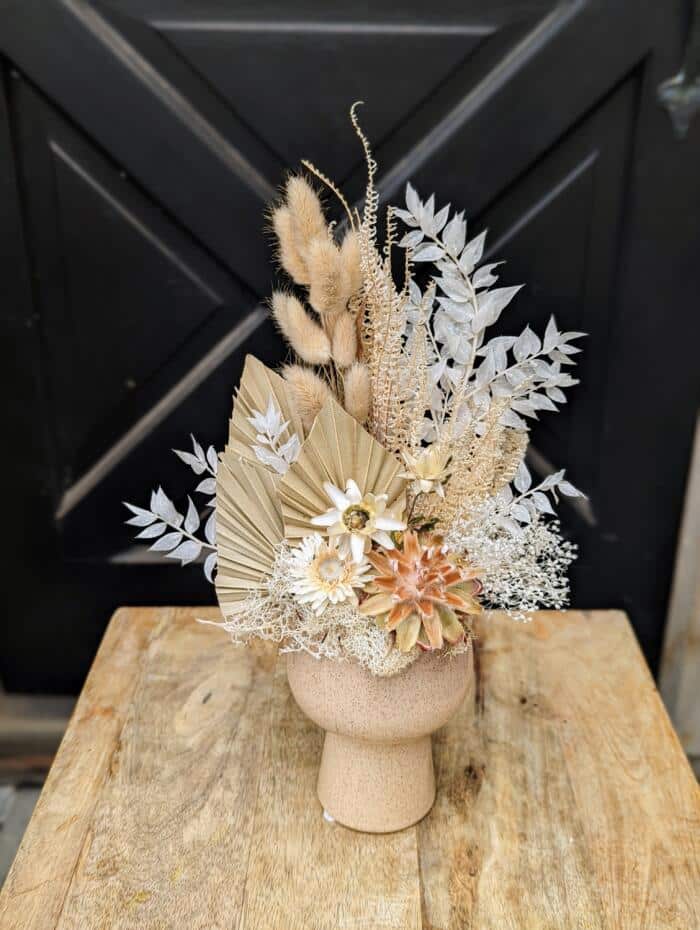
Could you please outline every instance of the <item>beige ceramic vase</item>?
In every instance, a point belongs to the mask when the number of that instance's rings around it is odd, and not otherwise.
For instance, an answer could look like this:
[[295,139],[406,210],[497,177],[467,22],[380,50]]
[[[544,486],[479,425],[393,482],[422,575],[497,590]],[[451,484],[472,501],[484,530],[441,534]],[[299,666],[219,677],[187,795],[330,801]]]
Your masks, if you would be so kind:
[[427,814],[434,802],[436,790],[430,734],[447,723],[473,686],[473,664],[471,650],[453,657],[425,653],[405,670],[390,678],[376,677],[354,662],[337,662],[300,652],[287,655],[287,674],[292,693],[303,712],[326,732],[318,782],[318,796],[326,813],[345,826],[371,833],[393,832],[414,824]]

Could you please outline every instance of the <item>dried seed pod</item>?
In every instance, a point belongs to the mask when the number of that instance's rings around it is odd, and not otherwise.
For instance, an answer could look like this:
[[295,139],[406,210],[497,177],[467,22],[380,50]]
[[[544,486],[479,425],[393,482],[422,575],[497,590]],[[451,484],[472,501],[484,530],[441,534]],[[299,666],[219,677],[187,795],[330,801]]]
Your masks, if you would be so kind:
[[347,368],[356,360],[358,344],[356,323],[354,318],[350,313],[343,311],[334,319],[332,333],[332,358],[340,368]]
[[347,412],[362,424],[367,420],[369,414],[371,399],[370,376],[369,370],[366,364],[357,361],[345,372],[343,381],[344,389],[344,406]]
[[282,373],[290,388],[291,398],[308,434],[316,417],[331,393],[328,384],[313,371],[298,365],[288,365],[283,368]]
[[297,284],[307,285],[309,281],[309,273],[307,264],[298,246],[294,230],[294,223],[289,207],[281,206],[274,209],[272,213],[272,221],[278,242],[278,260],[284,269]]
[[272,299],[272,308],[273,316],[283,334],[297,355],[305,362],[312,365],[324,365],[330,361],[331,353],[330,340],[319,324],[309,316],[301,303],[295,296],[281,292],[274,292]]
[[311,243],[307,255],[310,282],[309,289],[309,303],[321,316],[332,316],[344,310],[349,296],[343,278],[340,251],[328,235],[314,239]]

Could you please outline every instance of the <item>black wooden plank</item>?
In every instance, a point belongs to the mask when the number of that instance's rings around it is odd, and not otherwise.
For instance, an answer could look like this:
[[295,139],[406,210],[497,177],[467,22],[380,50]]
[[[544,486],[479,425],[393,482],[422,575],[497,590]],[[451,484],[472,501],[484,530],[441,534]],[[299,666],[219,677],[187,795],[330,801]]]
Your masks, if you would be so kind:
[[0,49],[54,100],[156,199],[165,205],[258,294],[264,294],[269,277],[267,248],[261,234],[233,235],[240,224],[251,230],[258,229],[266,201],[273,195],[277,171],[269,153],[222,112],[221,123],[228,119],[226,135],[200,112],[183,92],[160,74],[157,62],[148,61],[134,49],[93,5],[72,0],[18,0],[4,5]]

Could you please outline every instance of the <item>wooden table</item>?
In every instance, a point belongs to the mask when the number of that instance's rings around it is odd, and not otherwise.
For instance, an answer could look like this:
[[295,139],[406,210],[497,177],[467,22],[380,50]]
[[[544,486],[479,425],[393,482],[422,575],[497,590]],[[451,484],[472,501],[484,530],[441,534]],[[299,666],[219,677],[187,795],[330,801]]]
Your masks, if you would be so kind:
[[533,930],[576,928],[700,928],[700,794],[624,615],[613,611],[542,613],[526,626],[492,614],[481,621],[483,688],[477,709],[467,705],[434,743],[439,787],[436,807],[419,826],[386,837],[361,835],[324,821],[313,791],[322,735],[303,717],[290,696],[282,664],[271,650],[244,651],[231,646],[220,630],[193,622],[196,616],[216,617],[214,610],[124,608],[113,617],[0,899],[1,930],[113,930],[119,928],[205,930],[303,930],[353,928]]

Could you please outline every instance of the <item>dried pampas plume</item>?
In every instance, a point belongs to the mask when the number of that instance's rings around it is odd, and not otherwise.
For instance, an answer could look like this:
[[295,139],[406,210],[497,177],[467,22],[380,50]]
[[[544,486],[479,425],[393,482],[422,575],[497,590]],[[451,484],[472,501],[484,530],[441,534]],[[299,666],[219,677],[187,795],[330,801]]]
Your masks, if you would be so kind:
[[339,368],[347,368],[356,360],[358,344],[356,324],[354,317],[348,312],[343,311],[335,320],[332,332],[332,357]]
[[307,260],[309,272],[309,303],[322,316],[332,316],[345,309],[349,295],[342,271],[341,252],[328,235],[313,239],[308,249]]
[[295,408],[302,421],[305,431],[310,430],[316,417],[331,394],[330,390],[326,382],[311,370],[298,365],[287,365],[282,371],[283,376],[289,385]]
[[356,419],[359,423],[364,424],[369,414],[371,397],[370,386],[370,375],[367,366],[361,362],[354,362],[344,375],[344,406],[347,412]]
[[295,296],[281,292],[275,292],[272,299],[272,310],[273,316],[282,333],[298,356],[305,362],[312,365],[325,365],[330,361],[331,345],[328,337],[319,324],[310,317],[299,300]]

